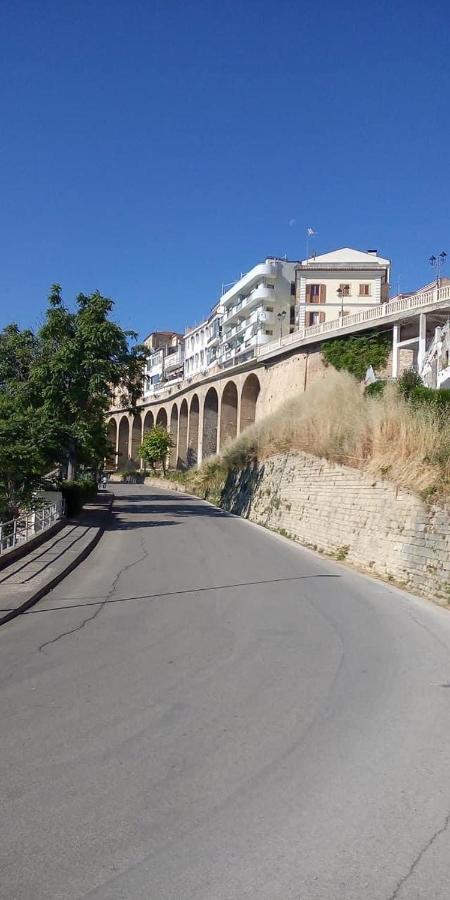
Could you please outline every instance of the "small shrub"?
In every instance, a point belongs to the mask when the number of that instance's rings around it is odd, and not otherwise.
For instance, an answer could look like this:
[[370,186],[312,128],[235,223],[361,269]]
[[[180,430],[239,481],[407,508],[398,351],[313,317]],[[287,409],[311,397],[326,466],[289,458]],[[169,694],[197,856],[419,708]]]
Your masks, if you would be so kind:
[[382,380],[378,380],[366,386],[365,391],[365,395],[369,397],[378,397],[382,395],[385,389],[387,382]]
[[66,512],[68,516],[72,516],[78,514],[81,510],[84,504],[95,497],[97,493],[97,484],[95,480],[91,478],[84,478],[82,477],[77,480],[71,481],[63,481],[61,485],[62,495],[65,501],[66,507]]

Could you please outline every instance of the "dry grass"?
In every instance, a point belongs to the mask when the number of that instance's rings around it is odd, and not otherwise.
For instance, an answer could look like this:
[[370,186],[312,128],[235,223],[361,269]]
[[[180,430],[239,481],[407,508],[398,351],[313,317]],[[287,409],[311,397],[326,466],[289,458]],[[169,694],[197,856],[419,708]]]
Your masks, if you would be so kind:
[[192,476],[192,490],[202,490],[212,483],[214,492],[226,472],[233,468],[243,468],[251,459],[260,461],[274,454],[294,449],[365,470],[371,474],[385,477],[401,486],[426,493],[450,493],[450,426],[433,410],[425,406],[415,407],[404,400],[394,386],[389,386],[380,398],[365,397],[360,386],[351,375],[330,370],[325,377],[312,384],[306,392],[292,398],[269,416],[247,429],[224,450],[221,456],[209,460]]

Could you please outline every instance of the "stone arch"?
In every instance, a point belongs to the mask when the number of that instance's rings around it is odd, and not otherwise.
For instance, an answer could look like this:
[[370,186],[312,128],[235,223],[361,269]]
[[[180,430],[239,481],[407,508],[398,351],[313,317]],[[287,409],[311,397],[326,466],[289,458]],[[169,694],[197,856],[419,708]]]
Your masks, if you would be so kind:
[[216,453],[217,448],[218,412],[218,395],[215,387],[210,387],[205,398],[203,410],[203,423],[202,446],[202,460]]
[[167,413],[164,407],[161,407],[158,412],[156,419],[156,425],[159,426],[163,427],[167,429],[168,421],[167,417]]
[[237,433],[238,411],[238,393],[236,385],[234,381],[229,381],[226,385],[222,393],[221,402],[220,439],[219,447],[222,449],[224,445],[235,437]]
[[154,428],[154,416],[152,411],[148,410],[145,414],[144,418],[143,427],[143,437]]
[[107,439],[110,446],[106,455],[105,463],[108,468],[115,468],[117,464],[116,448],[117,440],[117,423],[115,419],[111,418],[108,423],[107,428]]
[[190,406],[187,454],[187,466],[191,467],[197,464],[198,458],[199,426],[199,399],[197,394],[194,394],[191,400]]
[[177,460],[178,456],[177,452],[178,432],[178,408],[176,402],[172,406],[170,417],[170,434],[173,442],[173,446],[169,453],[169,467],[174,470],[177,466]]
[[131,440],[131,453],[130,455],[131,461],[135,466],[140,465],[139,450],[142,440],[142,419],[140,414],[136,413],[133,417],[132,423]]
[[118,465],[119,469],[125,468],[127,465],[129,457],[129,420],[127,415],[123,415],[119,423],[118,446]]
[[187,400],[183,399],[180,407],[179,416],[178,443],[178,454],[177,467],[182,468],[186,468],[187,460],[188,424],[188,407]]
[[257,403],[260,390],[260,381],[254,373],[247,376],[242,389],[241,398],[240,431],[254,423],[256,415]]

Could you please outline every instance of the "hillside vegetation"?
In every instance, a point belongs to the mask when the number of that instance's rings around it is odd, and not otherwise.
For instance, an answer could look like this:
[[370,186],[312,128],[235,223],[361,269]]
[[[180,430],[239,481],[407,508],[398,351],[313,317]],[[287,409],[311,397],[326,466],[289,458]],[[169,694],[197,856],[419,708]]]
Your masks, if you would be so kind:
[[207,460],[198,470],[185,473],[182,477],[189,490],[204,495],[216,495],[230,470],[244,467],[252,461],[260,462],[277,453],[296,450],[322,457],[340,464],[356,467],[376,476],[384,477],[399,485],[427,496],[446,495],[450,494],[450,428],[448,410],[432,403],[416,402],[407,398],[395,384],[386,385],[384,391],[371,396],[366,394],[356,379],[349,374],[330,369],[324,377],[311,385],[306,392],[289,399],[272,414],[248,428],[225,448],[221,455]]

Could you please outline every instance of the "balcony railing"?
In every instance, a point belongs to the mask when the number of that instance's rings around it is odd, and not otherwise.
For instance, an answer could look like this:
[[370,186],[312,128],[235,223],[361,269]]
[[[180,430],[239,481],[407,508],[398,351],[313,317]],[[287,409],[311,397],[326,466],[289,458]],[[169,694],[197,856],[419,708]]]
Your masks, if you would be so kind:
[[371,307],[354,314],[299,329],[277,341],[273,341],[261,348],[260,353],[266,355],[281,347],[289,346],[305,338],[314,337],[334,332],[338,333],[351,327],[369,322],[373,323],[382,322],[393,315],[406,311],[419,311],[424,307],[446,302],[450,306],[450,284],[440,288],[436,288],[384,303],[380,306]]

